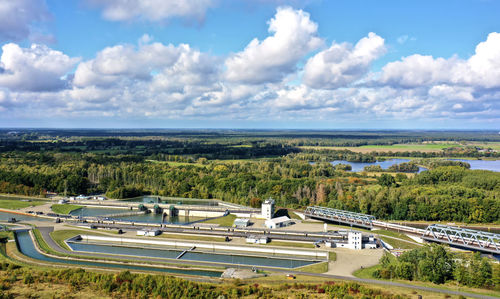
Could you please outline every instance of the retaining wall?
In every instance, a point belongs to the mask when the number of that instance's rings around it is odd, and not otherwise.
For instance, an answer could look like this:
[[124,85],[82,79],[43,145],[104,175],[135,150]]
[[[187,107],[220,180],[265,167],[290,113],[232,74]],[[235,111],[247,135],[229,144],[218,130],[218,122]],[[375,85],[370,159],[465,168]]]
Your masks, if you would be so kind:
[[328,257],[328,253],[323,251],[298,250],[286,249],[250,247],[248,246],[237,246],[213,244],[189,242],[177,241],[158,240],[150,239],[152,240],[141,239],[123,238],[86,235],[80,235],[83,241],[101,241],[140,244],[158,245],[180,247],[194,247],[213,250],[223,250],[232,251],[249,252],[271,254],[282,254],[299,256],[303,257],[326,258]]

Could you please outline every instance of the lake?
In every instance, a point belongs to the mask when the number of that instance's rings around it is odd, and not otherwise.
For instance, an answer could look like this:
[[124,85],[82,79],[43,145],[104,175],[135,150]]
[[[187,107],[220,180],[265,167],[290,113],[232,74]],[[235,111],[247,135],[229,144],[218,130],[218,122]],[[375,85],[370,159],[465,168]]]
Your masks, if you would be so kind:
[[470,164],[470,169],[475,170],[488,170],[498,172],[500,172],[500,160],[476,160],[456,159],[450,159],[448,160],[456,161],[460,161],[465,162]]
[[[388,169],[391,165],[409,162],[412,160],[406,159],[389,159],[384,161],[370,162],[350,162],[343,160],[339,160],[331,161],[330,163],[335,166],[335,165],[342,164],[347,164],[351,165],[352,169],[351,171],[354,172],[359,172],[364,171],[364,166],[378,165],[382,167],[382,169]],[[419,167],[419,172],[423,171],[428,169],[421,167]]]

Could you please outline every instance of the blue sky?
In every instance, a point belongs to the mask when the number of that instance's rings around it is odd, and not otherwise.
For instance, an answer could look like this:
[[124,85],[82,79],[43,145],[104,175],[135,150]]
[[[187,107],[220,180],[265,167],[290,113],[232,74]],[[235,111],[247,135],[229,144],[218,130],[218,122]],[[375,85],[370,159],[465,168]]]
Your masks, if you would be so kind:
[[112,0],[20,0],[16,1],[0,0],[0,127],[75,127],[304,128],[341,129],[347,128],[416,129],[498,129],[500,107],[500,2],[491,0],[423,1],[230,0],[153,0],[148,2]]

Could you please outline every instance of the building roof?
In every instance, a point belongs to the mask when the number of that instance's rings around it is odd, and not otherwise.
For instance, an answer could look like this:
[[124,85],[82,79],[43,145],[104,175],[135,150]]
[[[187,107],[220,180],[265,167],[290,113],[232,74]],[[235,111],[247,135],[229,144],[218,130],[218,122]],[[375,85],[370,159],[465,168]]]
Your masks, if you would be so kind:
[[266,220],[266,222],[271,221],[275,223],[280,223],[292,220],[288,217],[286,216],[282,216],[280,217],[274,218]]
[[274,204],[275,202],[275,200],[271,198],[267,199],[264,201],[264,204]]
[[238,218],[234,220],[235,225],[237,223],[246,224],[251,220],[247,218]]

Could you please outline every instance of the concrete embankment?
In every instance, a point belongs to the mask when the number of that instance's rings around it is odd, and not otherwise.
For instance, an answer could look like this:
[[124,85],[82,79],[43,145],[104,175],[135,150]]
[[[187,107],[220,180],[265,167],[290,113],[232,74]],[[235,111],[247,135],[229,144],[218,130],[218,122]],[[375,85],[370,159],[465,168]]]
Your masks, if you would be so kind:
[[114,242],[122,244],[125,243],[136,244],[154,245],[167,246],[177,248],[190,248],[194,247],[202,249],[206,249],[212,251],[231,251],[253,253],[257,253],[269,255],[290,255],[298,257],[311,257],[317,259],[328,259],[328,252],[323,251],[303,250],[284,249],[265,247],[238,246],[213,244],[179,241],[157,240],[136,239],[128,238],[96,236],[88,235],[80,235],[82,241],[86,242],[90,241],[101,242]]

